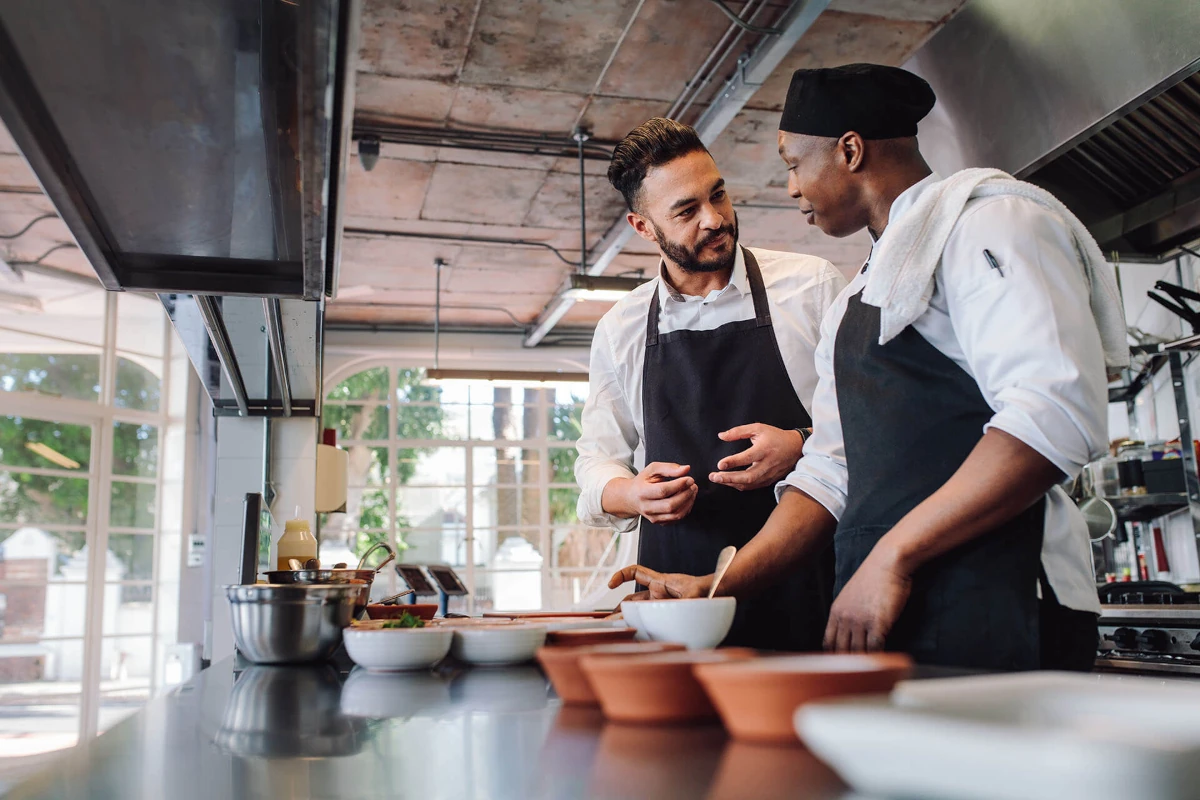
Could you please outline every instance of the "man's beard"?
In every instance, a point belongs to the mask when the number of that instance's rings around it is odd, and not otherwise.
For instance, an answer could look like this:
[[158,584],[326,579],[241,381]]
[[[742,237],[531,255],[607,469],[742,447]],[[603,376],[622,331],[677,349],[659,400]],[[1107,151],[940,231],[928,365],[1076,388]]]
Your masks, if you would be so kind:
[[[736,259],[738,238],[738,226],[736,214],[733,223],[724,226],[717,231],[713,231],[693,248],[688,248],[683,245],[666,239],[658,227],[654,226],[655,239],[664,254],[684,271],[690,273],[709,273],[732,269]],[[708,243],[723,234],[728,234],[733,245],[729,250],[728,254],[719,256],[713,261],[700,261],[699,254]]]

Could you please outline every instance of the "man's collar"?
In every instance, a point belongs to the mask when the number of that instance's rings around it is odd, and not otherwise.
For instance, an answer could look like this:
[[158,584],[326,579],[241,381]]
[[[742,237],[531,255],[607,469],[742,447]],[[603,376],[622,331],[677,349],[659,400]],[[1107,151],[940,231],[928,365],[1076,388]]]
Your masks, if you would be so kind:
[[[741,295],[746,295],[750,290],[745,264],[743,247],[739,243],[736,247],[735,261],[729,284],[726,289],[731,287]],[[687,297],[682,294],[670,283],[665,263],[660,258],[659,273],[659,298],[660,304],[665,303],[668,299],[678,302],[686,302]]]

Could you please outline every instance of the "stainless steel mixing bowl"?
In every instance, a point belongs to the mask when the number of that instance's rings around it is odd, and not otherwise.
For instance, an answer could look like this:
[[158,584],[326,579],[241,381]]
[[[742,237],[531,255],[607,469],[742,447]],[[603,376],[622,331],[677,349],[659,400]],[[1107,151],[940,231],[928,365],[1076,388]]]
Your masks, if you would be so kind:
[[361,593],[361,584],[314,585],[300,584],[286,585],[255,584],[224,586],[231,611],[233,632],[238,650],[251,661],[264,664],[278,664],[317,661],[329,658],[341,642],[343,629],[349,625]]

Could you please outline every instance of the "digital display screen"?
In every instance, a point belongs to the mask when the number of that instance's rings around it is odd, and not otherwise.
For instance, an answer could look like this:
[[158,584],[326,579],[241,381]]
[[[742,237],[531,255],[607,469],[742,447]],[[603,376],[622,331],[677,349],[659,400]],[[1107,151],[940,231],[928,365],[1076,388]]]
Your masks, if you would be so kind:
[[399,575],[405,582],[409,588],[414,590],[418,596],[433,596],[437,594],[437,590],[430,583],[421,567],[416,565],[396,565],[395,569]]
[[447,566],[435,565],[430,565],[426,567],[429,573],[438,583],[444,593],[448,595],[462,596],[468,593],[466,587],[459,579],[453,569]]

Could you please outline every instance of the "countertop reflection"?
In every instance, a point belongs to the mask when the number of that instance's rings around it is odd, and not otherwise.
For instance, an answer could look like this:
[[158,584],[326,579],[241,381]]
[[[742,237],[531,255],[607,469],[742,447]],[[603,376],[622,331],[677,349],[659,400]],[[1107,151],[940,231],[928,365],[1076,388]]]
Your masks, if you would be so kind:
[[450,665],[433,672],[375,674],[356,669],[345,674],[331,666],[297,667],[242,666],[228,658],[91,743],[83,745],[12,790],[10,798],[277,798],[284,797],[373,798],[711,798],[849,798],[841,780],[801,747],[754,746],[729,741],[720,726],[648,727],[607,724],[596,709],[562,707],[538,667],[528,666],[465,669]]

